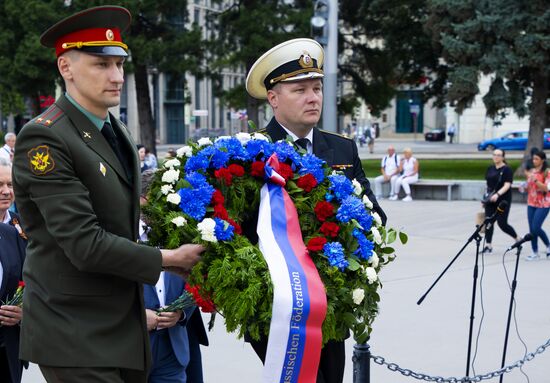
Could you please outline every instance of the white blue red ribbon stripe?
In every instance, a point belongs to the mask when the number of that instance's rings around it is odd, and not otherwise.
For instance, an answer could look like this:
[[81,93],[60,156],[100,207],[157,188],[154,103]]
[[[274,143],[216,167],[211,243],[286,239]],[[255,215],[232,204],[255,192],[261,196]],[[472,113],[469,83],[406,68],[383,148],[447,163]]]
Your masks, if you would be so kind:
[[274,178],[274,183],[268,182],[262,189],[258,225],[259,245],[268,265],[274,288],[273,309],[263,379],[264,383],[292,382],[299,383],[314,383],[316,379],[322,344],[322,335],[321,328],[326,312],[326,296],[323,285],[316,268],[308,254],[302,238],[296,209],[286,190],[282,187],[276,173],[278,163],[275,158],[266,174]]

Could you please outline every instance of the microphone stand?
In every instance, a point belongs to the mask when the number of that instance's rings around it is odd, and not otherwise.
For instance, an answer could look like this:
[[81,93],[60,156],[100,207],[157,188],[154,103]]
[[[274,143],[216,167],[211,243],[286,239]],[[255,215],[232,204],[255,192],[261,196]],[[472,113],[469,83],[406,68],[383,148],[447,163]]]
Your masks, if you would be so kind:
[[470,243],[474,240],[476,241],[476,254],[473,275],[472,300],[471,304],[470,317],[468,341],[466,376],[467,378],[469,376],[471,353],[472,339],[473,333],[474,315],[478,273],[478,267],[481,238],[480,233],[483,228],[490,224],[493,224],[497,214],[497,212],[490,217],[486,218],[482,224],[476,226],[476,229],[464,245],[441,273],[422,297],[418,300],[417,305],[421,304],[425,298],[442,277]]
[[[511,294],[507,322],[505,334],[505,337],[503,353],[501,365],[501,368],[503,368],[505,364],[509,332],[511,319],[515,292],[517,284],[517,275],[520,255],[522,248],[520,244],[516,250],[516,258],[514,275],[513,280],[511,286]],[[501,375],[499,382],[502,383],[503,381],[503,375]]]

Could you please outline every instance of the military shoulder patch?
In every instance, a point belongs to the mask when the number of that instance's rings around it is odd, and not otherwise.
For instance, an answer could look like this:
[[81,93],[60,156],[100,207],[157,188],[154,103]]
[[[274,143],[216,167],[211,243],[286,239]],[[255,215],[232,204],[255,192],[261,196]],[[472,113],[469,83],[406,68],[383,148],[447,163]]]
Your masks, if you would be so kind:
[[53,105],[49,107],[46,111],[34,119],[33,122],[37,123],[37,124],[49,127],[53,125],[55,121],[57,121],[64,113],[57,105],[53,104]]
[[31,170],[33,174],[38,175],[44,175],[52,171],[55,167],[55,163],[53,158],[47,145],[40,145],[28,151],[27,155],[29,160],[29,165]]

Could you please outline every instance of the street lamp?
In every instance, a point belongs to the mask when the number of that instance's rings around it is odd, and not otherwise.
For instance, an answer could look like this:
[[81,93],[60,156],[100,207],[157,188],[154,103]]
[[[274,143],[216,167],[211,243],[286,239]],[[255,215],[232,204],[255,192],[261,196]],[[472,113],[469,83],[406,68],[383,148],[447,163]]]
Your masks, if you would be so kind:
[[327,31],[329,12],[329,8],[328,1],[324,0],[316,0],[314,3],[314,14],[310,20],[312,37],[321,44],[326,46],[328,43],[328,29]]

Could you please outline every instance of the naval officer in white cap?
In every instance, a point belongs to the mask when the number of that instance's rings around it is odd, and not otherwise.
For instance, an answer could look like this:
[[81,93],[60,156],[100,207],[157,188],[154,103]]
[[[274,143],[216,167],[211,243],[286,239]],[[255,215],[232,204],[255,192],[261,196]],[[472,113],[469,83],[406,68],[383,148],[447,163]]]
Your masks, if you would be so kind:
[[[281,43],[264,54],[254,63],[247,77],[246,88],[249,94],[258,99],[267,99],[273,110],[274,116],[267,126],[265,132],[275,141],[291,136],[296,145],[326,161],[328,165],[335,169],[342,170],[348,178],[360,182],[366,194],[373,204],[373,208],[380,216],[385,226],[386,215],[379,205],[365,176],[358,154],[357,146],[354,141],[343,136],[321,130],[316,127],[321,115],[323,99],[323,85],[322,80],[324,76],[322,68],[324,56],[323,48],[316,41],[306,38],[298,38]],[[317,383],[342,383],[345,363],[345,352],[344,341],[329,341],[322,350]],[[247,338],[260,358],[265,361],[267,338],[256,341]]]

